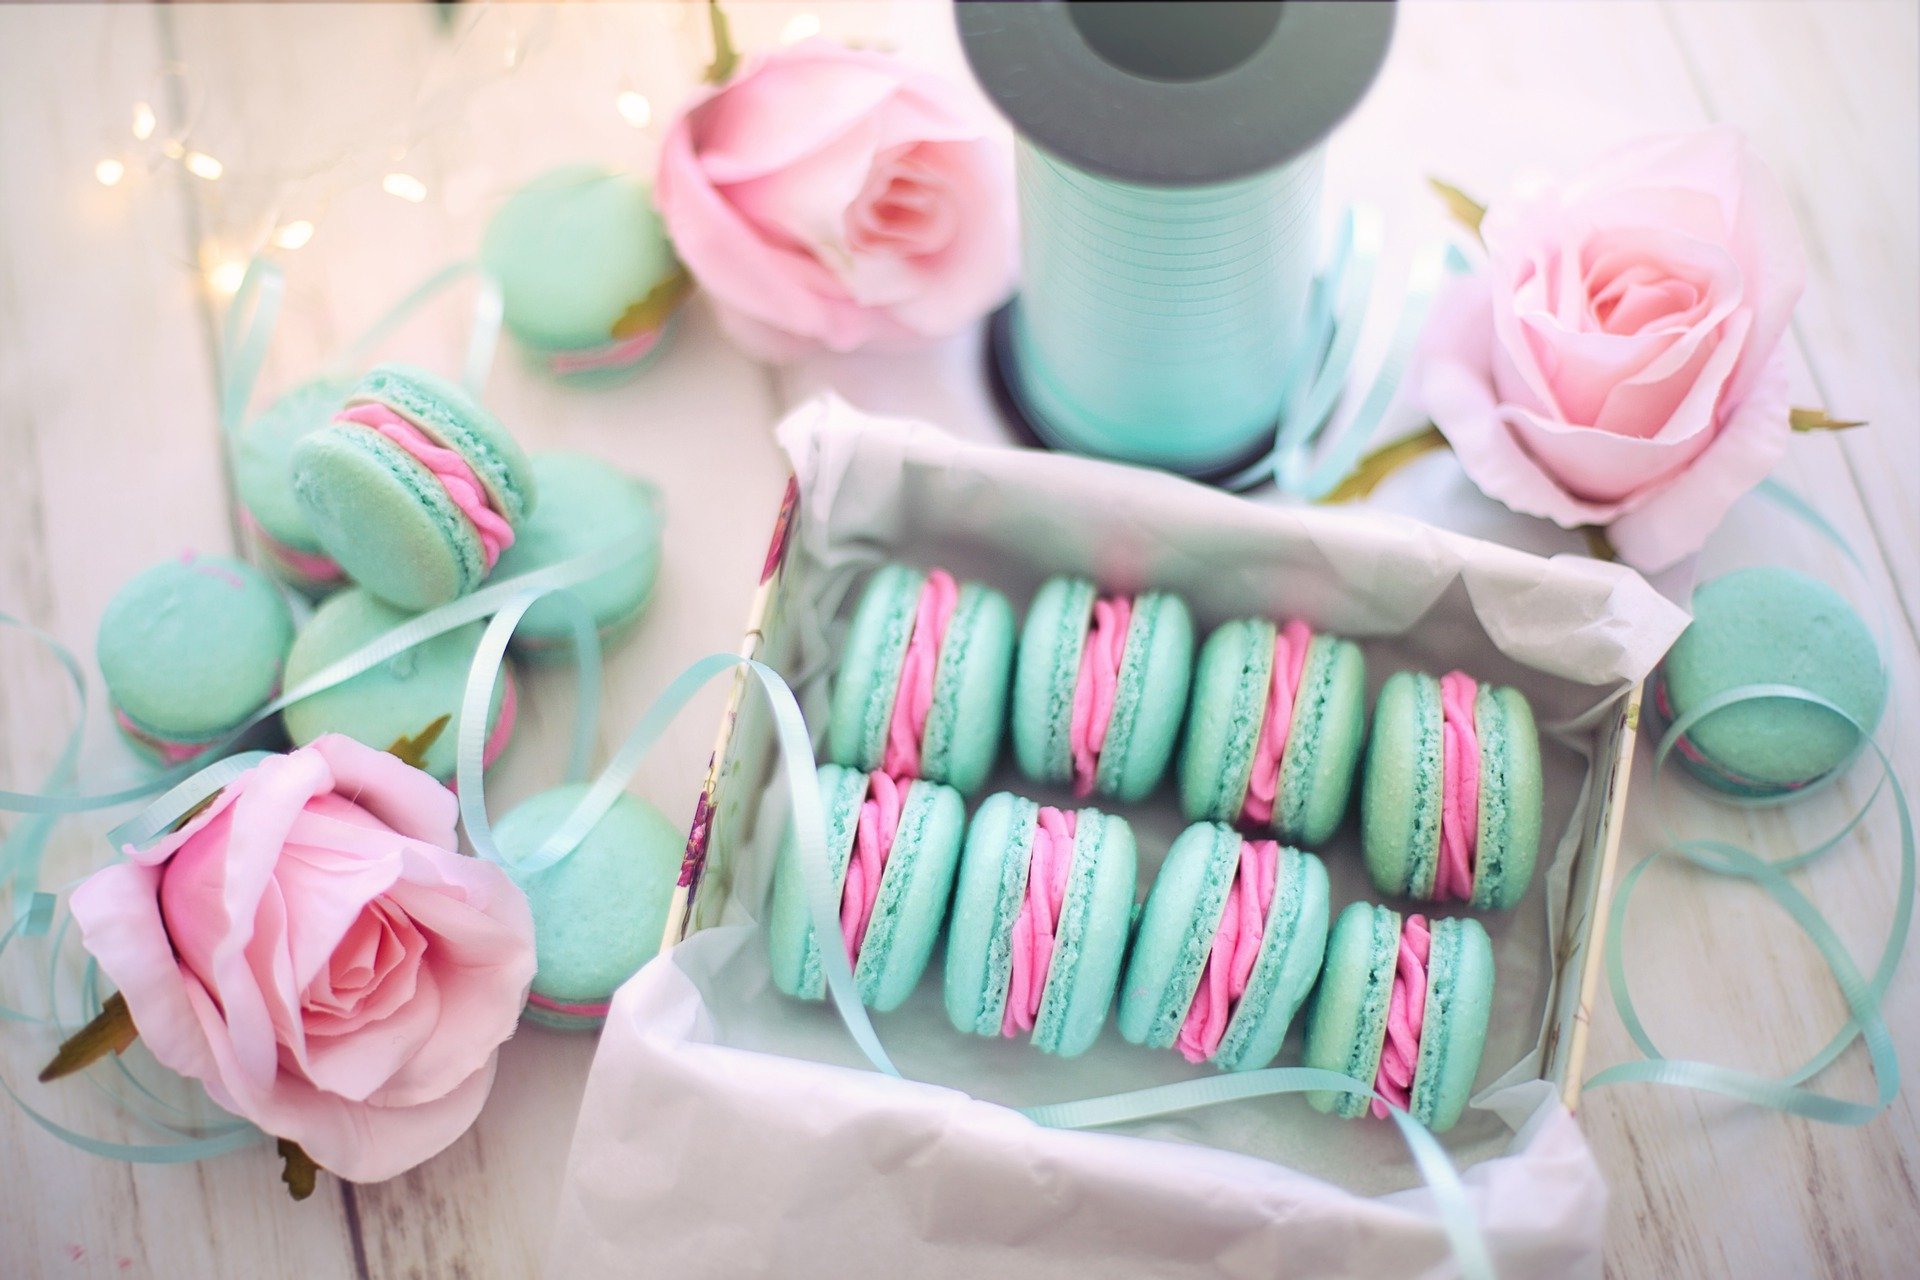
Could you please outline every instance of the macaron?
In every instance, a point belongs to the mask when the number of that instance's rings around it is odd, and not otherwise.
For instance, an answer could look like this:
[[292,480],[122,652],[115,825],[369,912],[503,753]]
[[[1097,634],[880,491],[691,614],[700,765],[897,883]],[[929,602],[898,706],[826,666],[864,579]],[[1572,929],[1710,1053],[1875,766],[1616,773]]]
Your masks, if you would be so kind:
[[500,283],[504,327],[550,372],[564,376],[614,373],[637,368],[657,352],[680,304],[691,291],[691,279],[677,261],[653,202],[650,185],[638,176],[592,164],[576,164],[550,170],[518,190],[496,211],[484,234],[480,255],[483,268]]
[[[633,544],[634,554],[614,568],[569,589],[585,602],[603,639],[611,640],[627,632],[646,607],[658,576],[664,518],[661,493],[656,486],[623,473],[602,460],[570,451],[532,454],[530,468],[541,502],[526,520],[496,566],[496,578],[504,580],[549,567],[617,542]],[[555,600],[540,600],[527,611],[512,637],[516,651],[532,658],[570,652],[574,635],[567,611]]]
[[1319,976],[1329,924],[1329,879],[1320,858],[1268,840],[1245,838],[1223,823],[1198,823],[1177,836],[1159,870],[1141,916],[1119,996],[1118,1028],[1128,1042],[1158,1049],[1175,1048],[1191,1063],[1209,1062],[1226,1071],[1267,1066],[1279,1052],[1290,1024]]
[[[861,1001],[880,1012],[895,1009],[911,994],[924,972],[945,918],[965,827],[965,804],[951,787],[927,781],[898,781],[883,772],[867,773],[827,763],[818,773],[826,825],[826,857],[839,911],[839,924]],[[769,961],[775,987],[792,997],[820,1000],[825,993],[825,976],[806,896],[800,847],[790,827],[776,865],[768,922]]]
[[1352,641],[1314,632],[1299,620],[1280,625],[1259,617],[1222,623],[1207,639],[1199,655],[1180,766],[1181,808],[1188,819],[1236,822],[1312,847],[1326,843],[1345,816],[1366,737],[1364,656]]
[[493,827],[504,869],[527,896],[534,922],[536,970],[524,1015],[529,1021],[562,1030],[593,1029],[603,1025],[613,991],[659,951],[687,837],[656,806],[629,794],[621,794],[577,846],[554,864],[529,874],[517,868],[570,816],[589,786],[578,782],[541,792],[515,807]]
[[307,595],[317,595],[344,584],[344,572],[323,550],[293,489],[292,453],[300,441],[328,424],[343,407],[352,381],[325,377],[298,384],[271,402],[262,412],[242,425],[233,442],[233,468],[241,518],[269,571]]
[[[1887,701],[1887,673],[1873,635],[1854,610],[1833,589],[1806,575],[1769,565],[1733,572],[1704,583],[1692,596],[1693,620],[1666,655],[1653,680],[1652,701],[1656,715],[1667,724],[1723,693],[1746,685],[1777,684],[1799,688],[1842,707],[1871,734]],[[1785,796],[1845,768],[1864,746],[1865,734],[1832,711],[1806,702],[1776,697],[1741,701],[1707,713],[1688,728],[1673,749],[1691,773],[1720,790],[1749,797]]]
[[1003,594],[973,582],[959,583],[943,569],[923,570],[891,563],[872,575],[859,601],[833,685],[827,738],[829,758],[848,767],[943,782],[968,795],[978,790],[994,767],[1003,737],[1014,640],[1013,612]]
[[1184,716],[1193,662],[1194,635],[1190,612],[1180,597],[1164,592],[1103,594],[1087,579],[1063,576],[1045,582],[1030,606],[1021,634],[1015,676],[1012,716],[1015,757],[1023,774],[1034,781],[1071,784],[1075,796],[1100,795],[1137,802],[1154,789],[1166,772]]
[[363,588],[400,609],[421,610],[448,602],[474,589],[491,571],[533,506],[534,483],[525,455],[495,417],[460,388],[430,372],[391,363],[374,368],[353,387],[333,421],[297,442],[292,457],[294,494],[322,550]]
[[[1494,985],[1494,961],[1487,931],[1472,918],[1403,917],[1386,907],[1357,901],[1342,911],[1330,934],[1324,968],[1308,1013],[1304,1064],[1372,1083],[1374,1090],[1433,1132],[1447,1131],[1458,1121],[1470,1095],[1483,1056]],[[1368,1112],[1385,1119],[1388,1105],[1360,1094],[1314,1091],[1306,1095],[1316,1109],[1354,1119]]]
[[1093,809],[1060,810],[1003,791],[984,800],[969,825],[957,880],[947,945],[944,987],[947,1012],[955,1029],[984,1036],[1027,1037],[1041,1050],[1062,1056],[1075,1056],[1094,1044],[1106,1022],[1128,943],[1137,877],[1135,836],[1125,819]]
[[1458,670],[1437,679],[1423,672],[1402,671],[1389,678],[1379,694],[1365,768],[1362,803],[1362,845],[1371,880],[1381,892],[1436,902],[1461,901],[1479,908],[1509,908],[1521,899],[1533,875],[1541,833],[1542,778],[1539,742],[1531,708],[1524,695],[1512,688],[1482,685]]
[[[470,668],[485,627],[478,620],[426,640],[349,679],[291,704],[282,717],[295,745],[303,745],[326,733],[341,733],[384,751],[400,745],[402,753],[419,755],[418,766],[445,783],[454,776],[461,705]],[[411,620],[412,616],[357,588],[348,588],[326,599],[295,637],[286,662],[286,685],[290,689]],[[497,682],[489,713],[489,729],[482,760],[490,765],[506,747],[516,721],[517,689],[510,666]]]
[[145,757],[170,765],[191,758],[236,729],[276,696],[295,632],[287,601],[265,574],[232,558],[187,553],[147,569],[126,583],[109,602],[98,625],[96,655],[119,730]]

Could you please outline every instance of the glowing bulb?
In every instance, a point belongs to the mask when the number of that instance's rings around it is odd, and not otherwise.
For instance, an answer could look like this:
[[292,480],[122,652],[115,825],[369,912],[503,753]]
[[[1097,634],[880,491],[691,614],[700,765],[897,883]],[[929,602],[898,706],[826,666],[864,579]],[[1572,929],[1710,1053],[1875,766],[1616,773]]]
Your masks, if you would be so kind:
[[163,153],[167,158],[178,161],[186,154],[184,146],[177,139],[168,139],[162,145]]
[[306,220],[296,220],[283,226],[276,231],[273,237],[274,244],[283,249],[294,250],[304,246],[311,240],[315,229],[313,224]]
[[633,90],[625,90],[618,95],[616,102],[619,113],[628,124],[635,128],[645,128],[651,121],[651,108],[649,100],[642,94]]
[[230,260],[219,263],[209,270],[207,278],[210,286],[217,293],[224,296],[230,296],[237,291],[244,278],[245,268],[240,262]]
[[207,181],[218,181],[224,173],[224,164],[204,152],[195,151],[186,153],[183,166],[193,175]]
[[143,101],[135,103],[132,112],[132,134],[138,140],[144,141],[151,137],[156,127],[157,121],[153,108],[147,103]]
[[388,194],[413,203],[418,203],[426,199],[427,189],[417,177],[403,172],[392,172],[385,175],[382,181],[382,187]]
[[821,26],[818,16],[809,12],[801,12],[790,18],[783,28],[779,38],[782,44],[793,44],[819,34]]
[[125,175],[125,166],[122,161],[112,158],[99,160],[95,169],[95,177],[104,186],[111,187],[118,184]]

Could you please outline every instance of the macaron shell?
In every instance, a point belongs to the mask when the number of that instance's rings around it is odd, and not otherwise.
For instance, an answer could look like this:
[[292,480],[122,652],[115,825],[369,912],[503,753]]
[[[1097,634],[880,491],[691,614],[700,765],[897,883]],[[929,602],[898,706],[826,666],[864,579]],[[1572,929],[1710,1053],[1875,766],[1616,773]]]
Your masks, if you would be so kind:
[[1193,666],[1194,643],[1192,617],[1184,601],[1168,592],[1148,592],[1135,599],[1122,658],[1122,667],[1106,739],[1096,766],[1097,791],[1130,802],[1142,800],[1164,778],[1185,714]]
[[527,875],[516,869],[570,815],[589,787],[577,782],[539,793],[510,811],[493,829],[506,871],[526,894],[534,919],[537,971],[531,988],[538,994],[566,1004],[603,1001],[659,950],[685,846],[685,833],[653,804],[623,793],[571,854],[552,866]]
[[965,806],[957,790],[926,780],[910,784],[854,973],[861,1000],[877,1011],[890,1011],[905,1001],[919,983],[945,922],[965,826]]
[[1331,837],[1346,814],[1354,777],[1365,741],[1365,661],[1360,649],[1348,640],[1316,634],[1309,647],[1309,656],[1297,694],[1282,766],[1273,826],[1282,839],[1320,847]]
[[1024,776],[1037,781],[1066,782],[1071,776],[1071,714],[1081,658],[1097,595],[1094,585],[1085,579],[1061,576],[1048,580],[1034,597],[1022,629],[1015,668],[1012,719],[1015,758]]
[[534,508],[536,488],[528,458],[501,422],[459,385],[425,369],[398,363],[376,366],[363,377],[348,396],[348,403],[378,402],[406,418],[434,440],[458,452],[472,468],[496,510],[516,529]]
[[1324,863],[1312,854],[1285,847],[1281,849],[1273,900],[1255,967],[1212,1061],[1222,1069],[1231,1071],[1257,1069],[1269,1065],[1280,1051],[1293,1020],[1310,993],[1322,967],[1329,929],[1329,882]]
[[1123,818],[1084,808],[1077,813],[1073,863],[1067,895],[1056,926],[1055,947],[1031,1039],[1043,1051],[1070,1058],[1084,1052],[1098,1037],[1111,1007],[1130,936],[1130,922],[1137,884],[1137,849],[1130,825]]
[[1379,695],[1367,754],[1361,806],[1363,852],[1372,883],[1382,892],[1425,899],[1431,896],[1437,872],[1439,827],[1443,799],[1442,716],[1438,682],[1424,672],[1400,671],[1388,678]]
[[294,490],[291,455],[298,442],[328,424],[344,403],[352,383],[342,379],[320,378],[301,383],[287,390],[239,430],[233,448],[234,479],[238,498],[269,537],[299,552],[317,553],[320,547]]
[[935,678],[933,703],[928,716],[922,748],[923,775],[947,783],[965,795],[978,791],[997,762],[1004,739],[1015,641],[1015,627],[1011,605],[1001,593],[974,583],[962,583],[953,617],[942,639]]
[[360,427],[335,424],[302,440],[294,452],[294,485],[311,528],[327,554],[360,586],[397,608],[416,611],[450,602],[476,587],[487,571],[478,533],[437,479],[409,454],[378,434]]
[[[1377,1075],[1385,1039],[1387,1016],[1401,925],[1399,914],[1384,906],[1357,901],[1345,908],[1331,929],[1320,979],[1309,1008],[1304,1063],[1309,1067],[1338,1072],[1371,1086]],[[1354,1119],[1366,1112],[1372,1100],[1365,1094],[1310,1090],[1307,1100],[1318,1110]]]
[[[454,774],[461,707],[471,663],[483,635],[484,625],[477,621],[424,641],[349,680],[289,705],[283,716],[290,738],[301,746],[328,732],[340,732],[378,749],[386,749],[401,738],[418,736],[442,715],[452,717],[425,752],[425,770],[444,782]],[[346,589],[326,599],[295,637],[286,661],[285,683],[290,688],[411,619],[412,615],[384,603],[361,589]],[[489,718],[490,729],[498,720],[504,700],[504,680],[496,687]]]
[[961,1032],[990,1036],[1000,1035],[1011,970],[1010,936],[1023,899],[1039,808],[1033,801],[1002,791],[983,800],[969,824],[960,863],[949,924],[943,996],[950,1021]]
[[[776,866],[767,924],[770,969],[775,986],[787,995],[810,1000],[823,997],[825,984],[799,860],[798,844],[790,825],[784,837]],[[818,779],[826,828],[825,843],[830,879],[837,904],[854,842],[859,809],[868,784],[864,773],[833,764],[820,765]]]
[[1482,1060],[1493,995],[1494,965],[1490,939],[1479,922],[1470,918],[1442,918],[1432,921],[1425,1012],[1408,1109],[1415,1119],[1436,1133],[1451,1129],[1463,1113]]
[[880,767],[906,649],[910,638],[925,574],[904,565],[888,564],[877,570],[864,589],[842,652],[841,664],[833,684],[828,731],[828,753],[835,762],[865,770]]
[[287,601],[269,579],[247,564],[227,557],[190,555],[153,566],[125,583],[104,609],[96,636],[96,657],[111,700],[135,725],[159,739],[184,742],[205,741],[235,727],[274,697],[294,632]]
[[1243,839],[1236,831],[1222,823],[1197,823],[1185,829],[1174,841],[1160,867],[1139,920],[1121,992],[1117,1020],[1121,1036],[1131,1043],[1161,1050],[1173,1046],[1189,1010],[1223,914],[1229,888],[1237,871]]
[[1524,895],[1534,872],[1541,833],[1543,800],[1542,769],[1538,736],[1530,705],[1522,694],[1512,688],[1482,686],[1476,698],[1476,729],[1480,744],[1481,770],[1472,903],[1475,907],[1501,909],[1513,906]]
[[[530,469],[544,500],[527,519],[495,566],[494,577],[500,581],[554,565],[620,541],[637,547],[631,560],[569,589],[584,601],[601,635],[606,638],[638,617],[650,598],[660,569],[663,502],[658,487],[622,473],[598,458],[572,452],[546,452],[533,456]],[[573,635],[567,610],[556,600],[540,600],[527,611],[513,637],[518,650],[536,653],[554,649],[571,650]]]
[[1240,619],[1219,625],[1203,644],[1194,673],[1186,736],[1178,766],[1182,811],[1189,820],[1235,821],[1243,808],[1267,700],[1275,643],[1275,626],[1263,619]]

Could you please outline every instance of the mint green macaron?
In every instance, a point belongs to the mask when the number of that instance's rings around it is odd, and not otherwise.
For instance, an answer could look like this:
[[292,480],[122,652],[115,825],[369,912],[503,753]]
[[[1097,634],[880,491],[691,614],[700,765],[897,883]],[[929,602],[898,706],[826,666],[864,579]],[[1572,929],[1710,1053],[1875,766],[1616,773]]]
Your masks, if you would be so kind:
[[188,553],[149,568],[128,581],[110,600],[97,629],[96,656],[119,730],[147,758],[170,764],[184,760],[233,731],[276,696],[294,634],[288,601],[264,574],[237,559]]
[[1012,717],[1015,757],[1024,775],[1035,781],[1072,784],[1076,795],[1098,794],[1130,802],[1145,798],[1165,775],[1184,715],[1193,662],[1193,623],[1185,602],[1169,592],[1151,591],[1128,597],[1129,613],[1116,669],[1088,675],[1098,682],[1111,681],[1111,701],[1098,750],[1078,746],[1094,729],[1105,701],[1096,696],[1085,709],[1076,707],[1100,594],[1094,583],[1082,578],[1061,576],[1044,583],[1029,608],[1022,630],[1015,672]]
[[[341,733],[382,750],[430,736],[421,768],[445,783],[454,775],[460,712],[470,668],[485,627],[478,620],[426,640],[345,681],[289,705],[283,716],[288,733],[297,746],[328,733]],[[351,587],[326,599],[294,639],[286,664],[286,683],[290,689],[411,620],[412,615]],[[516,719],[517,692],[510,666],[495,684],[484,759],[489,763],[505,748]]]
[[1264,826],[1283,840],[1320,847],[1332,836],[1347,812],[1356,771],[1366,740],[1366,673],[1363,653],[1350,640],[1313,633],[1292,702],[1269,815],[1263,823],[1244,817],[1269,708],[1279,627],[1264,618],[1248,618],[1223,623],[1207,638],[1198,658],[1179,769],[1182,811],[1187,818]]
[[[1389,678],[1379,694],[1367,757],[1362,802],[1362,846],[1370,877],[1379,891],[1426,901],[1441,900],[1438,885],[1446,785],[1443,755],[1445,726],[1440,682],[1425,672],[1401,671]],[[1473,700],[1478,750],[1478,802],[1470,858],[1471,906],[1504,910],[1521,900],[1533,876],[1541,834],[1543,794],[1539,740],[1530,705],[1517,689],[1481,684]]]
[[[844,910],[850,870],[858,856],[863,807],[881,802],[873,787],[889,787],[900,808],[891,841],[885,841],[874,826],[880,873],[868,923],[856,954],[849,956],[861,1002],[883,1013],[898,1007],[916,988],[936,945],[946,913],[965,826],[965,806],[955,789],[928,781],[895,782],[889,778],[829,764],[820,766],[818,775],[826,826],[825,856],[835,901]],[[776,988],[793,997],[819,1000],[826,992],[818,940],[807,904],[801,848],[790,826],[778,856],[767,924],[770,969]]]
[[905,770],[889,766],[889,736],[928,572],[901,564],[888,564],[873,573],[859,600],[833,683],[827,738],[828,756],[837,763],[863,770],[883,768],[946,783],[968,796],[982,787],[998,758],[1004,733],[1014,640],[1013,613],[1004,595],[974,582],[959,582],[952,615],[937,639],[931,698],[918,744],[918,768]]
[[518,868],[573,812],[590,785],[576,782],[541,792],[518,805],[493,827],[503,867],[526,895],[534,920],[536,969],[524,1016],[530,1021],[561,1030],[593,1029],[604,1023],[611,994],[659,950],[685,847],[686,833],[654,805],[623,792],[576,847],[555,864],[527,874]]
[[[1434,1133],[1449,1130],[1463,1114],[1483,1057],[1494,989],[1494,963],[1489,936],[1476,919],[1447,917],[1430,920],[1429,953],[1424,965],[1423,1012],[1406,1111]],[[1323,971],[1308,1011],[1304,1065],[1341,1073],[1370,1086],[1377,1082],[1389,1029],[1389,1013],[1404,923],[1399,913],[1382,906],[1356,901],[1341,913],[1330,934]],[[1354,1119],[1368,1112],[1373,1100],[1362,1094],[1313,1091],[1306,1096],[1316,1109]]]
[[[577,452],[545,452],[532,455],[529,467],[542,501],[517,532],[514,544],[503,552],[494,573],[497,580],[505,580],[551,567],[617,542],[632,546],[632,554],[618,565],[569,589],[584,601],[603,640],[611,641],[624,635],[644,612],[659,574],[664,516],[662,496],[655,485],[625,474],[605,461]],[[540,600],[527,611],[512,636],[516,651],[530,658],[570,653],[574,637],[568,614],[557,600]]]
[[[1855,610],[1830,587],[1804,574],[1766,565],[1732,572],[1701,585],[1692,597],[1693,620],[1665,657],[1653,681],[1652,704],[1661,728],[1720,695],[1746,685],[1779,684],[1803,690],[1843,708],[1870,735],[1887,703],[1887,674],[1874,637]],[[1693,722],[1673,751],[1692,774],[1720,790],[1752,798],[1794,794],[1845,768],[1864,746],[1867,737],[1853,724],[1822,706],[1775,696],[1740,702],[1712,711]]]
[[544,173],[516,191],[495,213],[483,235],[481,265],[501,286],[503,319],[506,330],[551,372],[561,375],[602,375],[638,369],[657,353],[681,302],[690,291],[690,280],[674,255],[645,179],[592,164],[571,164]]
[[[1194,1007],[1242,865],[1246,839],[1223,823],[1198,823],[1183,831],[1167,852],[1140,917],[1119,998],[1117,1025],[1124,1039],[1156,1050],[1174,1048]],[[1329,882],[1323,862],[1313,855],[1285,847],[1277,849],[1272,897],[1263,920],[1257,953],[1242,993],[1231,999],[1231,1013],[1207,1061],[1224,1070],[1258,1069],[1272,1062],[1320,973],[1329,924]],[[1199,1061],[1205,1046],[1181,1047],[1190,1060]]]
[[307,595],[317,595],[343,584],[344,576],[340,566],[324,553],[293,488],[292,453],[301,440],[326,426],[344,405],[352,381],[323,376],[295,385],[242,425],[234,440],[232,461],[241,514],[271,572]]
[[[398,608],[420,610],[449,602],[478,587],[533,506],[535,486],[527,459],[499,421],[461,388],[429,371],[390,363],[374,368],[355,385],[334,421],[299,440],[292,453],[293,491],[319,545],[358,585]],[[387,431],[413,433],[421,445],[409,449]],[[384,415],[390,429],[353,420],[368,415]]]
[[[1054,926],[1051,956],[1030,1030],[1031,1043],[1046,1052],[1068,1057],[1083,1053],[1097,1039],[1110,1011],[1128,942],[1137,879],[1137,849],[1127,820],[1088,807],[1074,812],[1070,860]],[[983,800],[968,827],[948,931],[944,991],[949,1020],[958,1031],[996,1037],[1007,1033],[1010,991],[1016,972],[1014,949],[1017,923],[1029,899],[1029,874],[1043,809],[1032,801],[1003,791]]]

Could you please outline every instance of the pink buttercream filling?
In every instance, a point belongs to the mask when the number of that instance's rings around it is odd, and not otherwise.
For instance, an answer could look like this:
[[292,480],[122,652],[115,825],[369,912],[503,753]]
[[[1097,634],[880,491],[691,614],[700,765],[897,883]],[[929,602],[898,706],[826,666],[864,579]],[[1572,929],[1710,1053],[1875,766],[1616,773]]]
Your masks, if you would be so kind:
[[506,669],[503,673],[504,685],[501,707],[498,716],[483,748],[483,767],[490,767],[505,749],[511,738],[517,715],[517,686],[511,671]]
[[170,741],[158,737],[138,725],[121,709],[116,705],[113,710],[116,721],[129,737],[155,750],[168,765],[177,764],[192,758],[205,749],[213,740],[191,743]]
[[486,491],[473,469],[458,452],[435,443],[416,426],[383,404],[363,403],[347,406],[335,418],[372,429],[408,453],[438,480],[458,508],[474,526],[481,542],[486,569],[491,570],[502,552],[513,544],[515,537],[510,523],[492,507]]
[[1472,896],[1479,811],[1479,783],[1480,757],[1476,725],[1477,682],[1470,676],[1456,670],[1440,678],[1443,713],[1443,802],[1439,838],[1439,853],[1433,897],[1437,901],[1469,900]]
[[551,352],[546,358],[550,371],[560,375],[619,367],[641,359],[657,345],[663,333],[663,328],[656,328],[618,340],[583,349]]
[[1081,653],[1070,723],[1070,746],[1075,795],[1085,797],[1094,790],[1099,757],[1105,743],[1116,698],[1133,604],[1129,597],[1101,597],[1093,605],[1091,623]]
[[1399,940],[1394,979],[1390,994],[1386,1035],[1373,1089],[1387,1100],[1375,1099],[1370,1106],[1375,1118],[1386,1118],[1389,1104],[1402,1110],[1408,1109],[1423,1027],[1426,996],[1426,966],[1430,950],[1430,931],[1426,918],[1417,914],[1407,917]]
[[942,641],[957,604],[958,587],[952,576],[942,569],[933,569],[927,573],[902,663],[881,768],[899,779],[920,777],[922,742],[934,695],[934,686]]
[[564,1015],[591,1018],[604,1018],[610,1012],[610,1001],[582,1003],[564,1002],[552,999],[536,993],[529,993],[527,1001],[530,1005]]
[[1235,880],[1230,884],[1219,924],[1175,1047],[1189,1062],[1201,1063],[1216,1053],[1258,960],[1275,889],[1279,851],[1278,842],[1270,840],[1242,840]]
[[842,930],[850,962],[856,963],[874,910],[886,864],[898,826],[902,805],[902,786],[883,771],[869,774],[867,792],[859,813],[853,850],[844,881],[840,909]]
[[1298,694],[1312,638],[1311,628],[1299,621],[1291,621],[1277,631],[1266,706],[1242,810],[1242,819],[1250,824],[1264,826],[1271,822],[1277,800],[1282,766]]
[[344,575],[336,561],[321,554],[301,551],[277,539],[262,526],[249,510],[242,505],[240,512],[241,521],[264,550],[276,561],[302,577],[322,583],[336,581]]
[[1024,900],[1010,937],[1011,971],[1002,1024],[1002,1036],[1011,1037],[1032,1029],[1039,1013],[1053,957],[1060,914],[1066,897],[1077,821],[1076,813],[1042,806],[1034,829]]

